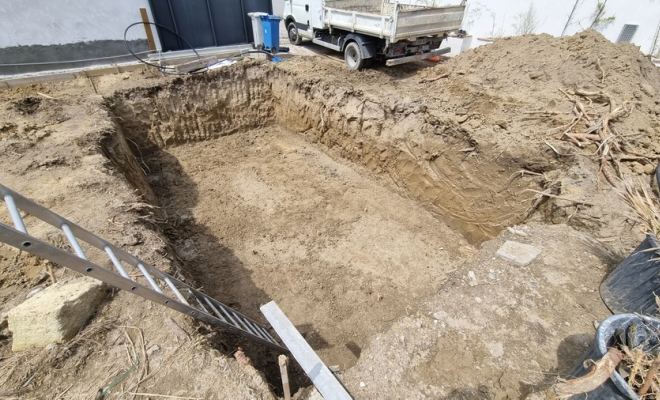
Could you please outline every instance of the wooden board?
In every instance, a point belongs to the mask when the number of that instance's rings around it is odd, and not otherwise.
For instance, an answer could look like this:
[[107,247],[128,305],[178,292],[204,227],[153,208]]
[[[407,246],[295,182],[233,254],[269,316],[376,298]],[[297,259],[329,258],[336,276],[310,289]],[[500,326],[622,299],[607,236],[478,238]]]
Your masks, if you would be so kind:
[[149,47],[152,52],[156,51],[156,48],[154,39],[150,24],[147,23],[151,21],[149,21],[147,12],[146,8],[140,8],[141,17],[143,22],[146,22],[142,25],[144,25],[145,32],[146,34]]
[[295,358],[321,394],[327,400],[341,400],[352,399],[346,390],[322,361],[274,301],[272,301],[260,307],[260,309],[291,353]]
[[218,56],[207,57],[198,59],[188,62],[180,64],[174,66],[176,72],[185,73],[204,68],[210,65],[215,64],[218,60]]

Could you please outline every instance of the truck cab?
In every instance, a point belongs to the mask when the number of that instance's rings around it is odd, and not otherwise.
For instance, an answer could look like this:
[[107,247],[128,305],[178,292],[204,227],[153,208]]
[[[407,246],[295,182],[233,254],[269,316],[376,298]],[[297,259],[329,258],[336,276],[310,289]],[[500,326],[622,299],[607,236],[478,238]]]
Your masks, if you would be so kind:
[[[291,43],[296,45],[300,44],[303,38],[313,40],[313,26],[316,25],[316,29],[322,29],[323,25],[321,19],[321,10],[319,6],[323,3],[319,1],[301,0],[285,0],[284,10],[285,18],[285,26]],[[318,4],[315,10],[314,4]],[[316,19],[312,18],[316,15]]]

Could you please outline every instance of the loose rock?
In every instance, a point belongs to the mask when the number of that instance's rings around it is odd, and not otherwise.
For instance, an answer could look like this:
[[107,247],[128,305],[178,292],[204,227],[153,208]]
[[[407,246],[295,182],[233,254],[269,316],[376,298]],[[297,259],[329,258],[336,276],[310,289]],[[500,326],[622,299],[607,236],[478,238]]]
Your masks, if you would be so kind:
[[13,332],[12,351],[21,351],[36,348],[42,348],[52,343],[57,343],[65,341],[76,335],[84,325],[105,296],[105,285],[101,282],[87,278],[82,278],[66,283],[62,283],[51,286],[35,294],[31,298],[9,311],[8,318],[9,330]]

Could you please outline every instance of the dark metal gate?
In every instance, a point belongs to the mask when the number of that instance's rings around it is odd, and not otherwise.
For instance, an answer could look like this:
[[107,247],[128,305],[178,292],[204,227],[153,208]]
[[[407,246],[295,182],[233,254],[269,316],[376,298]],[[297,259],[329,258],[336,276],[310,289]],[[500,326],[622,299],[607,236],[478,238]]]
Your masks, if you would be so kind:
[[[252,12],[261,12],[272,13],[272,7],[271,0],[149,0],[155,22],[168,28],[178,33],[195,48],[251,43],[253,38],[251,23],[247,13]],[[163,51],[168,51],[188,49],[188,45],[166,29],[157,28]]]

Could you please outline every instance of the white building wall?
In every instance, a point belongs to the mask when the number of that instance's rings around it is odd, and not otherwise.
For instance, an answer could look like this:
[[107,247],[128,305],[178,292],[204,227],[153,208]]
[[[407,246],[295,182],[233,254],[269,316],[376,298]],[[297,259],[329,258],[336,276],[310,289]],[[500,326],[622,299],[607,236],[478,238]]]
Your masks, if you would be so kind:
[[[123,40],[124,29],[131,23],[141,21],[140,8],[147,8],[149,15],[149,19],[153,22],[148,0],[113,0],[109,1],[91,0],[78,1],[64,0],[0,0],[0,48],[18,46],[41,45],[58,45],[99,40]],[[144,28],[137,25],[129,31],[128,40],[146,39]],[[155,37],[157,30],[151,29]]]
[[[533,4],[538,22],[538,26],[534,33],[546,33],[556,36],[560,36],[564,30],[572,9],[576,5],[576,0],[467,0],[468,11],[464,20],[464,28],[475,37],[473,41],[472,47],[485,43],[477,41],[476,37],[505,36],[511,36],[517,34],[515,26],[518,21],[518,16],[528,11],[531,3]],[[632,41],[640,47],[641,51],[646,54],[651,51],[653,42],[660,19],[660,0],[607,0],[605,8],[605,16],[614,16],[615,20],[610,26],[600,31],[605,37],[614,42],[625,24],[640,25]],[[589,28],[593,20],[592,16],[599,0],[577,0],[577,7],[571,22],[567,28],[565,34],[570,35],[583,30]]]

